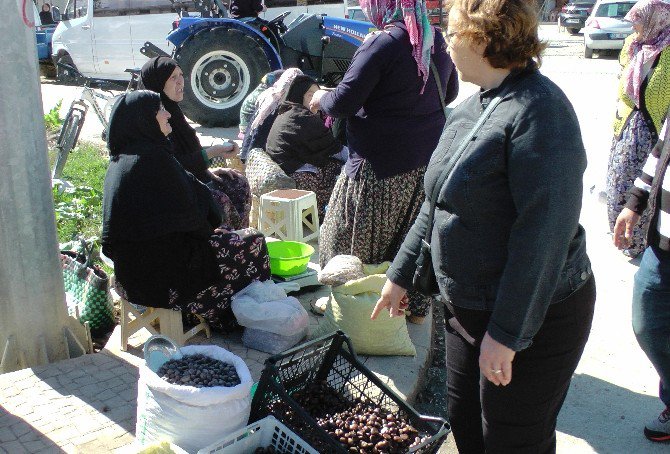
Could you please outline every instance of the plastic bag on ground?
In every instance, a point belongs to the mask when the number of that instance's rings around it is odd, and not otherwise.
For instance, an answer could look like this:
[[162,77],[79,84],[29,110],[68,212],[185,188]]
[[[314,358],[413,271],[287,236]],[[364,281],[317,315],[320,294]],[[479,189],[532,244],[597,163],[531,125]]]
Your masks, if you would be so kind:
[[247,328],[251,328],[289,337],[294,336],[304,331],[309,322],[309,316],[298,300],[293,297],[287,297],[283,289],[271,281],[255,281],[234,296],[231,304],[233,312],[239,324]]
[[308,328],[306,327],[292,336],[285,336],[253,328],[245,328],[242,338],[243,345],[249,348],[272,354],[278,354],[296,345],[308,335]]
[[220,347],[212,345],[183,346],[181,350],[184,355],[202,354],[234,365],[241,383],[233,387],[218,386],[198,388],[190,386],[174,385],[163,380],[145,364],[141,364],[138,388],[136,438],[138,445],[142,447],[163,441],[169,441],[189,452],[195,452],[211,444],[246,425],[249,417],[251,400],[250,393],[253,382],[249,369],[241,358]]

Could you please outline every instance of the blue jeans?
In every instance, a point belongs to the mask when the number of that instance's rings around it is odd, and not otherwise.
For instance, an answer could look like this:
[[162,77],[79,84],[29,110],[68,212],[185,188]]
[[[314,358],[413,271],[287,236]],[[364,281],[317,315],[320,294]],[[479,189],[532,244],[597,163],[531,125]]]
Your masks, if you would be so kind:
[[639,269],[635,275],[633,295],[632,321],[633,329],[639,344],[657,371],[660,377],[659,395],[665,406],[670,407],[670,255],[650,246],[644,252]]

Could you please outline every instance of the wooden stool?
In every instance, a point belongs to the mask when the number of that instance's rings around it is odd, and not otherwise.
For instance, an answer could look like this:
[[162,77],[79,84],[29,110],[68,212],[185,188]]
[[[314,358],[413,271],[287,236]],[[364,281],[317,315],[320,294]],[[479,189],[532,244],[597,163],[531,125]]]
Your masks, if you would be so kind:
[[283,240],[306,242],[319,237],[319,224],[317,200],[315,192],[293,189],[283,189],[270,192],[261,196],[260,201],[260,216],[259,229],[266,236],[276,236]]
[[[204,331],[207,338],[211,338],[211,332],[209,327],[201,315],[195,314],[199,322],[196,326],[185,332],[183,326],[181,311],[176,311],[171,309],[167,309],[148,307],[142,312],[133,306],[133,305],[117,292],[116,293],[121,302],[121,315],[120,320],[121,328],[121,351],[127,351],[129,337],[143,328],[146,328],[152,335],[161,334],[171,338],[180,346],[184,345],[187,340],[193,337],[201,331]],[[158,330],[153,326],[156,320],[159,326]]]

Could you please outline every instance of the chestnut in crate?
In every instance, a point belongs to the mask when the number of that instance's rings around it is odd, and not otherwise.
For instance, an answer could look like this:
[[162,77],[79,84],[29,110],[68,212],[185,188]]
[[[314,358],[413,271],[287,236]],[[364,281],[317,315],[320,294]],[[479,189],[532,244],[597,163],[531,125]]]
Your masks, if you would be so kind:
[[420,415],[359,361],[347,336],[342,331],[307,343],[268,359],[252,403],[250,420],[255,421],[269,414],[273,415],[293,430],[320,453],[436,453],[451,429],[443,418]]

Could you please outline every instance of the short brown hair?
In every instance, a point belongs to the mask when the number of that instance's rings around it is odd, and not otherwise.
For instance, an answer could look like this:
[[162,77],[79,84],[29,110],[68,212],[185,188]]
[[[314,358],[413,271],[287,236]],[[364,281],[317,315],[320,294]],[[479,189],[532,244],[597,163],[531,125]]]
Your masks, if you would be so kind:
[[484,56],[488,61],[490,65],[496,68],[524,67],[530,58],[541,64],[541,54],[547,45],[540,41],[538,34],[538,13],[535,0],[447,0],[448,11],[455,7],[460,14],[458,35],[473,43],[481,43],[485,44]]

